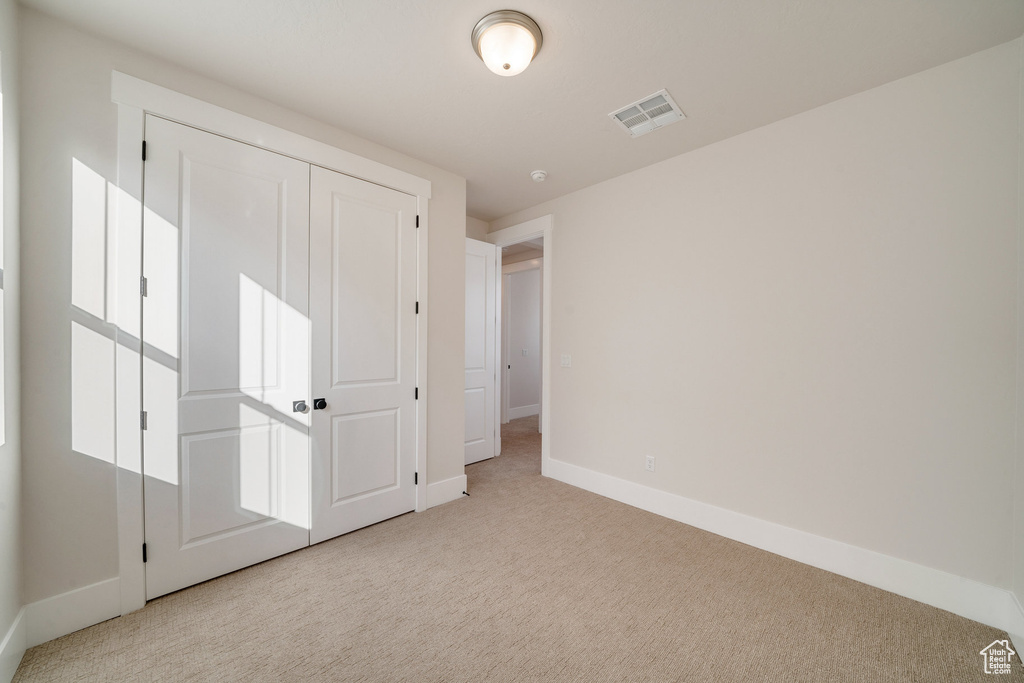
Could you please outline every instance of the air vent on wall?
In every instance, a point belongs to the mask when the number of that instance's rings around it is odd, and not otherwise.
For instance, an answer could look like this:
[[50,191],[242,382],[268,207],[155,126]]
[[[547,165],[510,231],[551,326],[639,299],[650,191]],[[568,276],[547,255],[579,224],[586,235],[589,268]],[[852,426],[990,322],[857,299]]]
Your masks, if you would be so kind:
[[625,130],[632,137],[637,137],[686,117],[665,89],[612,113],[608,116]]

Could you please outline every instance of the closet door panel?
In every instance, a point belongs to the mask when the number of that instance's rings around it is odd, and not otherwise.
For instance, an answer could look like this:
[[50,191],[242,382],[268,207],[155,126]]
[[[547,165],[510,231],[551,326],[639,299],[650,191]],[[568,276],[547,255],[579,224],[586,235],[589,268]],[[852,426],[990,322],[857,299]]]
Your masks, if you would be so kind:
[[148,597],[153,598],[309,544],[309,415],[293,411],[292,401],[309,399],[310,322],[308,316],[309,164],[152,116],[146,116],[147,159],[145,163],[144,268],[148,292],[143,309],[143,401],[148,423],[143,435]]
[[313,166],[311,173],[311,301],[310,310],[314,330],[312,383],[314,399],[323,399],[324,405],[312,412],[312,511],[311,542],[317,542],[415,509],[416,395],[416,197]]

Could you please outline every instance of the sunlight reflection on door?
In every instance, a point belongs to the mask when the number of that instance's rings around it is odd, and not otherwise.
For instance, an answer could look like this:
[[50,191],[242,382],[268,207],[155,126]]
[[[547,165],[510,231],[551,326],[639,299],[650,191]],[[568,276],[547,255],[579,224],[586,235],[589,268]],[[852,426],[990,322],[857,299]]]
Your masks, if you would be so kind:
[[[115,464],[115,390],[134,391],[137,386],[138,351],[125,347],[115,355],[117,329],[137,338],[141,331],[137,289],[116,282],[118,266],[130,271],[141,247],[137,219],[140,204],[78,159],[73,157],[71,184],[72,208],[72,322],[71,326],[72,416],[72,449],[77,453]],[[238,305],[238,401],[237,446],[216,456],[234,459],[238,512],[275,518],[308,529],[309,487],[309,414],[291,412],[291,401],[308,395],[310,324],[308,318],[245,275],[239,274]],[[146,208],[146,270],[152,286],[146,301],[145,343],[142,365],[146,389],[146,409],[150,417],[145,435],[145,475],[174,486],[181,484],[179,418],[179,228]],[[134,413],[116,417],[134,423]],[[133,472],[143,469],[136,456],[134,462]]]
[[309,412],[292,412],[292,400],[309,400],[308,389],[310,326],[309,319],[241,272],[239,278],[239,305],[238,374],[240,391],[258,404],[244,401],[239,404],[239,426],[265,424],[265,444],[245,443],[239,461],[240,503],[243,508],[279,518],[291,524],[308,528],[308,495]]
[[239,436],[238,475],[241,508],[269,517],[278,515],[279,486],[281,463],[281,436],[280,425],[273,424],[270,418],[243,404],[239,404],[239,425],[253,424],[242,430]]

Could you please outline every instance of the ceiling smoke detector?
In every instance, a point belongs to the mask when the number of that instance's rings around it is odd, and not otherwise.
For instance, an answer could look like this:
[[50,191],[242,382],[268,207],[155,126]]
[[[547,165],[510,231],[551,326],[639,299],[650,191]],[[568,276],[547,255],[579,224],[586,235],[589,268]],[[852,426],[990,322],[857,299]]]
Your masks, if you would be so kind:
[[659,128],[685,118],[684,114],[665,89],[609,114],[609,117],[632,137],[638,137]]
[[532,171],[530,175],[533,180],[538,183],[543,182],[547,176],[547,172],[543,170],[536,170]]

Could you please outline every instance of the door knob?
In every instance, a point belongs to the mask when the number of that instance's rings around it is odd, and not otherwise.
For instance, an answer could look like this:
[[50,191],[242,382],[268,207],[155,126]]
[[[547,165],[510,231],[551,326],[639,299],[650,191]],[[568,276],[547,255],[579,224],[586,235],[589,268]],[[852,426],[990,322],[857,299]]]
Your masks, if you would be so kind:
[[303,399],[298,401],[293,401],[293,412],[304,413],[307,409],[306,403]]
[[327,406],[327,402],[325,398],[315,398],[313,404],[314,410],[324,410]]

